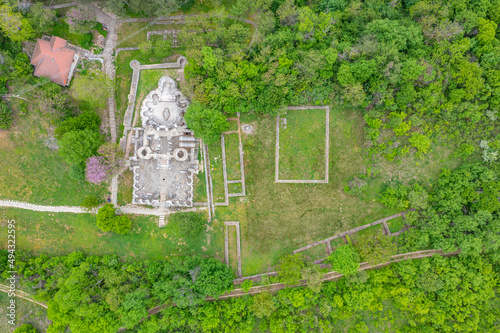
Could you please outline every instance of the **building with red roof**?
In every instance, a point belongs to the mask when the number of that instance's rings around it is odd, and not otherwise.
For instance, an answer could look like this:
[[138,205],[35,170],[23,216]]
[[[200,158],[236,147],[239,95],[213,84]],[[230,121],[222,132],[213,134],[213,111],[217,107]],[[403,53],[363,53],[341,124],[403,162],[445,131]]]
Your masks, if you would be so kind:
[[67,41],[59,37],[52,36],[50,40],[46,40],[38,39],[31,61],[31,64],[35,66],[34,75],[38,77],[44,76],[49,78],[53,82],[63,86],[68,86],[78,59],[78,55],[72,50],[66,47]]

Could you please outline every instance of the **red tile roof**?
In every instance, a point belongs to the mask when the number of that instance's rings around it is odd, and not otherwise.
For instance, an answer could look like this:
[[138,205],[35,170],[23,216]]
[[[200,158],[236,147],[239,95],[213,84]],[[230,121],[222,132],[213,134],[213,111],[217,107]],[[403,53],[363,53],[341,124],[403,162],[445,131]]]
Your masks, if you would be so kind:
[[68,78],[75,51],[66,48],[67,40],[54,36],[48,41],[38,39],[30,64],[35,65],[35,70],[34,75],[38,77],[43,76],[49,77],[52,82],[65,86],[68,82]]

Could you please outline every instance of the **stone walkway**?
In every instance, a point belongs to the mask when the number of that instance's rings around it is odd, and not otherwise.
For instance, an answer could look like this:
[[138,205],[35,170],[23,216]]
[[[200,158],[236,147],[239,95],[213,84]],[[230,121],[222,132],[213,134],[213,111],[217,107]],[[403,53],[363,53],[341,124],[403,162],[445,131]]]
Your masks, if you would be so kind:
[[[78,214],[89,213],[81,207],[77,206],[60,206],[38,205],[25,202],[9,200],[0,200],[0,207],[10,207],[42,212],[65,213],[74,213]],[[126,214],[157,216],[166,216],[181,211],[185,212],[196,211],[202,211],[207,209],[207,206],[200,206],[187,209],[177,210],[167,210],[153,209],[144,207],[140,207],[132,205],[117,207],[118,210]]]

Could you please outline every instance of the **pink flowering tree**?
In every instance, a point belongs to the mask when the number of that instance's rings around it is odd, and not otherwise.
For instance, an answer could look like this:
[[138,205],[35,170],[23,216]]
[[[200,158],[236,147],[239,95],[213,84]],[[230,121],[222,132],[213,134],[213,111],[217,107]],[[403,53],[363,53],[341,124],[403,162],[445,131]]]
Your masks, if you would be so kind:
[[99,184],[106,180],[109,174],[110,168],[102,156],[92,156],[87,159],[86,164],[86,180],[91,183],[95,184]]
[[67,12],[66,17],[66,21],[68,24],[71,32],[78,33],[82,34],[87,32],[92,29],[95,24],[95,16],[93,12],[85,6],[79,6],[71,9]]

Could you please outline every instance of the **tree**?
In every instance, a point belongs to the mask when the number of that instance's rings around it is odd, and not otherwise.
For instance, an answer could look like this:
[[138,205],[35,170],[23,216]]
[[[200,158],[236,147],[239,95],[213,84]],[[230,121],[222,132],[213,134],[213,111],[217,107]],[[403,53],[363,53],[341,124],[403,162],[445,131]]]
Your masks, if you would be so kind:
[[229,129],[229,124],[225,116],[219,111],[207,107],[198,102],[194,102],[189,105],[184,116],[187,126],[193,131],[196,136],[204,140],[206,144],[212,144],[217,142],[220,138],[221,134]]
[[353,246],[347,244],[337,247],[333,253],[328,257],[328,261],[332,264],[332,270],[333,270],[346,276],[354,275],[358,272],[360,260],[358,254]]
[[200,235],[205,229],[206,220],[202,214],[195,212],[180,212],[169,215],[169,224],[179,229],[181,238],[197,239]]
[[250,309],[256,317],[261,318],[269,317],[273,312],[276,308],[275,302],[273,300],[273,296],[269,292],[265,292],[256,295],[252,297],[253,301],[251,307],[250,305]]
[[112,174],[116,174],[124,167],[126,162],[124,158],[124,153],[122,149],[119,144],[109,141],[100,146],[98,150],[98,154],[104,158],[107,166],[110,168],[108,172]]
[[28,17],[31,24],[36,31],[44,31],[53,24],[56,17],[56,11],[49,8],[44,7],[43,2],[35,2],[30,8]]
[[90,212],[92,211],[99,206],[99,201],[96,196],[88,195],[90,196],[86,196],[80,205],[88,212]]
[[11,2],[3,2],[0,5],[0,28],[7,37],[14,41],[24,41],[29,39],[34,36],[34,31],[28,19],[24,18],[20,12],[16,11],[14,7],[11,4]]
[[397,245],[390,236],[383,235],[379,230],[370,233],[366,233],[360,236],[355,246],[361,257],[368,262],[373,265],[390,261],[392,256],[397,253]]
[[59,155],[69,164],[84,165],[85,161],[91,156],[96,154],[98,148],[102,143],[102,137],[100,133],[87,129],[82,130],[78,130],[65,133],[59,141]]
[[71,131],[82,130],[88,129],[92,131],[99,131],[101,123],[101,119],[97,113],[93,111],[86,111],[75,117],[70,117],[66,119],[62,122],[55,128],[54,135],[57,139],[61,139],[64,134]]
[[38,333],[38,331],[32,325],[28,324],[23,324],[14,330],[13,333]]
[[70,88],[72,96],[76,99],[85,101],[95,108],[101,108],[105,106],[110,90],[111,80],[105,72],[96,69],[92,69],[81,75],[76,76],[73,81]]
[[131,228],[131,220],[127,217],[123,215],[116,215],[116,211],[113,204],[106,204],[100,208],[97,214],[97,226],[105,232],[113,232],[119,234],[125,234],[129,232]]
[[91,183],[96,185],[101,183],[106,180],[109,174],[110,167],[102,156],[92,156],[87,159],[86,164],[86,180]]
[[295,285],[299,283],[302,277],[302,269],[304,268],[305,264],[301,253],[295,253],[297,254],[292,254],[284,256],[280,259],[278,266],[278,275],[281,281],[287,285]]
[[316,293],[318,293],[321,291],[322,283],[321,278],[323,277],[323,273],[320,271],[319,266],[313,264],[308,266],[303,269],[301,274],[303,279],[307,280],[307,287],[311,290]]

